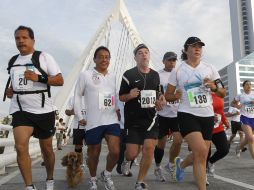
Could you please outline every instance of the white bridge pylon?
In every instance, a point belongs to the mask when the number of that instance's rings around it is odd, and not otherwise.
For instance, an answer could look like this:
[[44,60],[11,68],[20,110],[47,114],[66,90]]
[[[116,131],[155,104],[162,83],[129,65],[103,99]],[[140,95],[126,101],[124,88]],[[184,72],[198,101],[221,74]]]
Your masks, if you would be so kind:
[[[80,58],[78,62],[72,69],[68,76],[65,80],[65,84],[59,91],[55,98],[54,103],[59,110],[60,116],[64,116],[64,112],[67,102],[69,98],[73,93],[76,81],[81,71],[89,69],[94,67],[93,56],[95,49],[101,45],[103,45],[109,48],[111,52],[111,58],[109,70],[115,73],[117,77],[117,86],[119,87],[121,80],[122,75],[124,71],[134,66],[135,64],[132,51],[139,44],[144,42],[140,37],[134,24],[129,14],[125,4],[123,0],[116,0],[115,6],[110,13],[103,22],[85,49]],[[115,22],[122,24],[122,28],[120,38],[116,39],[116,35],[112,35],[112,27]],[[118,41],[113,45],[112,41]],[[151,63],[151,67],[155,66]]]

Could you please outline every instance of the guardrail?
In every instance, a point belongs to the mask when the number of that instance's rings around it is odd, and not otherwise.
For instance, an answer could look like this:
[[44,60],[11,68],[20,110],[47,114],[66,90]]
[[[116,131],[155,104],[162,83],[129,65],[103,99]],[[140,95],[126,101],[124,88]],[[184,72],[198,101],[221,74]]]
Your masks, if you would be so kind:
[[[12,127],[13,126],[0,124],[0,131],[9,131],[9,133],[7,138],[0,138],[0,146],[3,150],[4,149],[2,154],[0,154],[0,175],[6,174],[6,167],[11,166],[9,165],[15,164],[17,163],[16,156],[15,144],[13,135],[12,131]],[[39,140],[33,137],[31,137],[29,143],[29,153],[32,158],[37,158],[35,157],[41,156],[41,152],[39,142]],[[54,137],[53,144],[54,148],[56,148],[56,141]]]

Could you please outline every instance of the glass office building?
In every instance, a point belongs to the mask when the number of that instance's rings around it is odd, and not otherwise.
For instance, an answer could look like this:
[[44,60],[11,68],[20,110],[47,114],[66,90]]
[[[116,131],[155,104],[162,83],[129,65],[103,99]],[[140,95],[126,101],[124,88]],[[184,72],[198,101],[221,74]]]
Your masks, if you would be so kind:
[[225,105],[225,110],[227,113],[230,103],[237,94],[241,93],[243,89],[242,84],[245,80],[249,80],[252,82],[252,86],[254,89],[254,52],[236,62],[234,62],[223,68],[219,71],[221,78],[227,92],[225,99],[224,97]]
[[254,16],[253,9],[254,11],[254,0],[229,0],[230,9],[231,29],[232,36],[233,56],[233,61],[236,61],[248,55],[253,52],[254,52],[254,28],[253,24]]

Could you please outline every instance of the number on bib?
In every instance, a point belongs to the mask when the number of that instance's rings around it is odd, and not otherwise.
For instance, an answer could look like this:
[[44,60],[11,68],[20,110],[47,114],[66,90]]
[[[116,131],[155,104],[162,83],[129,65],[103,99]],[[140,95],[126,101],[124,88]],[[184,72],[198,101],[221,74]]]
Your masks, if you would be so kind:
[[99,109],[103,110],[108,109],[113,109],[115,106],[115,102],[114,95],[113,95],[109,93],[99,93]]
[[154,90],[141,90],[141,108],[151,108],[155,107],[156,97],[156,91]]
[[28,90],[32,88],[33,86],[33,81],[27,80],[24,75],[24,72],[22,71],[18,72],[14,72],[14,84],[13,84],[17,90]]

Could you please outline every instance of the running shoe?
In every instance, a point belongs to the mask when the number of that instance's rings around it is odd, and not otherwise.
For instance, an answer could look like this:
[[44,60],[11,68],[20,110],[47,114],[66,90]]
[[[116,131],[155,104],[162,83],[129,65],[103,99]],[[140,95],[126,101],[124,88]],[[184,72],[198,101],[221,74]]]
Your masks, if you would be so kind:
[[208,180],[207,173],[206,175],[206,186],[209,186],[209,181]]
[[180,157],[176,157],[174,161],[174,168],[173,166],[174,172],[174,180],[179,181],[177,182],[183,181],[184,177],[184,168],[183,170],[180,166],[180,164],[182,160]]
[[123,175],[128,176],[128,175],[130,172],[130,162],[125,160],[124,160],[121,166],[121,170]]
[[215,170],[215,165],[209,162],[208,161],[208,165],[207,172],[208,176],[212,176],[213,178]]
[[239,143],[236,147],[236,151],[235,149],[236,153],[237,158],[240,158],[241,151]]
[[135,158],[133,163],[135,166],[139,166],[139,162],[138,162],[137,158]]
[[247,149],[245,146],[241,151],[241,152],[245,152]]
[[97,179],[95,178],[90,178],[89,183],[89,190],[97,190]]
[[33,185],[29,186],[26,186],[25,190],[37,190],[35,186]]
[[171,165],[171,167],[169,162],[167,165],[166,164],[164,168],[167,173],[167,174],[171,176],[171,180],[174,181],[176,181],[174,175],[174,171],[173,167],[175,166]]
[[156,176],[157,180],[162,181],[160,182],[165,182],[165,178],[162,171],[162,169],[159,165],[159,167],[156,167],[154,171],[154,175]]
[[139,183],[137,182],[135,185],[135,190],[148,190],[148,185],[147,184],[143,182]]
[[54,180],[46,180],[46,190],[54,190]]
[[105,175],[104,170],[101,174],[101,177],[104,183],[104,186],[106,190],[115,190],[115,187],[113,181],[111,177],[111,173],[110,175]]

